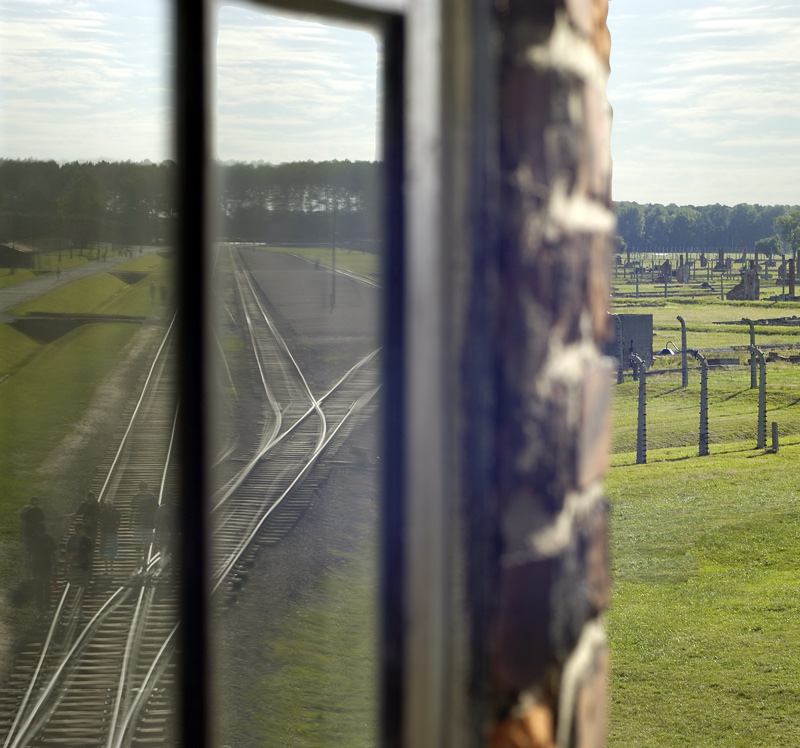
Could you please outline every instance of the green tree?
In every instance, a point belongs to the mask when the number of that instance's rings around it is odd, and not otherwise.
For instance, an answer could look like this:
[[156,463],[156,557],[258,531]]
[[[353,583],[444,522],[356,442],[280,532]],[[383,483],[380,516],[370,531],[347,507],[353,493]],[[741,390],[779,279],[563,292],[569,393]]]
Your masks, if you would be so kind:
[[795,256],[800,246],[800,209],[796,209],[776,218],[774,222],[782,239],[791,249]]
[[770,257],[781,254],[782,250],[782,246],[781,237],[777,234],[770,237],[760,239],[755,242],[755,246],[759,253]]

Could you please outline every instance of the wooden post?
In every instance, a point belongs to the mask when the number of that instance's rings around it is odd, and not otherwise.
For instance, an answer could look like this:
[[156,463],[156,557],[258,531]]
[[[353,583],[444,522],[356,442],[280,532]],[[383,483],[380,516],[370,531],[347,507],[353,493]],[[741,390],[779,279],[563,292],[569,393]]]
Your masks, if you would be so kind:
[[772,424],[772,450],[775,454],[779,451],[778,428],[778,423],[773,421]]

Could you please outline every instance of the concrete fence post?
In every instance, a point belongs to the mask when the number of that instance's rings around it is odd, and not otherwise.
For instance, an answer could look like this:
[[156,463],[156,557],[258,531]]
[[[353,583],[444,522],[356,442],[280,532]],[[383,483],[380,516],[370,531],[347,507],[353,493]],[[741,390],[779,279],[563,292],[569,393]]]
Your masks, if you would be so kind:
[[[751,376],[750,389],[755,389],[757,385],[757,364],[755,356],[751,355],[750,362]],[[751,349],[755,347],[755,340],[754,325],[753,321],[744,317],[742,321],[748,324],[750,329],[750,341],[749,345]]]
[[681,325],[681,354],[682,376],[682,387],[688,387],[688,374],[687,351],[687,345],[686,324],[682,316],[678,315],[677,318]]
[[701,383],[700,406],[699,441],[699,456],[707,456],[709,452],[708,404],[708,366],[706,358],[698,351],[693,350],[692,355],[699,360],[701,367]]
[[634,362],[634,370],[638,376],[639,386],[638,416],[637,435],[637,464],[645,464],[647,460],[646,399],[646,364],[640,357],[636,355],[632,357]]
[[753,358],[758,357],[759,367],[759,405],[757,435],[757,448],[762,449],[766,448],[766,362],[763,352],[754,346],[750,346],[750,351]]
[[772,421],[772,450],[775,454],[779,451],[778,422]]

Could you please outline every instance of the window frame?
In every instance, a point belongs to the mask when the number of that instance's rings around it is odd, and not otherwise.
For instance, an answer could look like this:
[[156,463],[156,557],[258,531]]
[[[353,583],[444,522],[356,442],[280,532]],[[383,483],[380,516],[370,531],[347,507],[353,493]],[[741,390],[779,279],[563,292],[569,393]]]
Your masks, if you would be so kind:
[[[215,744],[214,650],[209,579],[209,520],[204,499],[210,494],[209,449],[211,430],[210,338],[211,256],[214,185],[210,143],[212,132],[213,33],[218,3],[214,0],[174,0],[175,100],[174,140],[178,174],[176,188],[178,207],[176,284],[179,308],[179,387],[181,402],[179,430],[182,499],[180,503],[182,533],[180,603],[180,652],[179,727],[181,744],[208,748]],[[403,394],[405,297],[405,209],[403,183],[405,167],[404,0],[358,0],[354,2],[307,0],[265,2],[263,8],[315,14],[321,17],[374,27],[382,35],[384,60],[381,120],[385,182],[386,293],[383,314],[384,362],[384,438],[381,577],[380,710],[381,745],[403,745],[404,621],[404,546],[404,401]]]

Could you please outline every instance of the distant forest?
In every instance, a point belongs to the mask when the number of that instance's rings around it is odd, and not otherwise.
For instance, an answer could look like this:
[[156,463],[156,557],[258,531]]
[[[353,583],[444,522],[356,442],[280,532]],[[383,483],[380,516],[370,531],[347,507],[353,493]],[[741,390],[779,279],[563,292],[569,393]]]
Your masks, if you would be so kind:
[[[18,242],[42,249],[57,245],[87,246],[98,241],[126,245],[171,243],[176,209],[174,184],[175,162],[108,162],[90,163],[0,159],[0,242]],[[217,165],[220,189],[216,222],[221,240],[282,244],[329,244],[335,239],[337,245],[374,251],[379,246],[381,206],[381,166],[378,162],[310,161],[274,165],[266,163],[226,163]],[[618,251],[704,251],[753,249],[756,244],[766,254],[796,251],[800,248],[800,209],[796,206],[735,205],[685,206],[618,202]]]
[[714,252],[721,248],[730,251],[740,251],[744,245],[751,253],[755,246],[767,255],[796,251],[800,245],[800,211],[797,206],[768,206],[741,204],[731,207],[716,204],[707,206],[685,206],[635,203],[622,201],[618,203],[617,251],[697,251]]
[[[172,239],[176,208],[174,184],[176,166],[174,162],[108,162],[90,163],[0,159],[0,242],[16,242],[43,249],[63,245],[82,246],[100,242],[128,245],[169,243]],[[338,245],[374,251],[378,245],[381,207],[381,164],[373,162],[328,161],[324,162],[299,162],[276,165],[261,163],[229,163],[217,165],[220,188],[217,223],[220,238],[232,241],[308,244],[328,244],[335,239]]]

